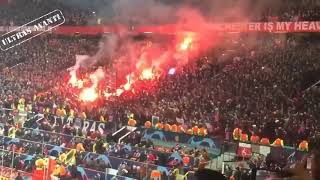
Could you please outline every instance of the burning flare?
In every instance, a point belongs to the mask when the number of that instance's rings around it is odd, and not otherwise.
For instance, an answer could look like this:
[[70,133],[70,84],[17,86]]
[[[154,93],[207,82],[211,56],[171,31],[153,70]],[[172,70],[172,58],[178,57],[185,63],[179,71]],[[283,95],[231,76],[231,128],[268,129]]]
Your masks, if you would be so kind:
[[191,48],[192,46],[193,38],[193,34],[191,33],[187,33],[185,37],[184,36],[183,40],[179,46],[179,50],[181,51],[185,51]]
[[95,88],[93,87],[89,87],[91,88],[87,88],[83,89],[81,93],[80,94],[80,100],[84,101],[85,102],[91,102],[95,101],[98,97],[98,95]]
[[147,69],[146,69],[142,71],[140,79],[144,80],[148,80],[153,79],[154,75],[153,73],[153,69],[151,68]]

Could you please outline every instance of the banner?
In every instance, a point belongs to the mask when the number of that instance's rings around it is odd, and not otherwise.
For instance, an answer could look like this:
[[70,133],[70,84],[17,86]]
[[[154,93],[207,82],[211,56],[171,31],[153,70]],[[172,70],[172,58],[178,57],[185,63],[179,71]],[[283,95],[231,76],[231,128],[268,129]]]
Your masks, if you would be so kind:
[[[298,22],[261,22],[253,23],[255,22],[237,23],[218,23],[208,24],[202,28],[205,30],[216,32],[280,32],[284,33],[291,32],[320,32],[320,21],[300,21]],[[160,26],[149,26],[139,27],[135,30],[141,33],[143,32],[164,33],[174,33],[178,31],[192,31],[193,27],[180,27],[177,25],[164,25]]]
[[216,138],[209,138],[197,136],[193,136],[181,133],[177,133],[164,131],[161,131],[153,129],[142,129],[143,134],[142,132],[143,139],[148,140],[159,140],[165,142],[177,142],[176,139],[179,139],[179,143],[186,144],[190,145],[194,147],[198,147],[200,146],[205,147],[209,149],[213,152],[219,154],[221,150],[222,143],[223,140]]
[[[49,115],[48,118],[48,122],[49,120],[50,124],[55,124],[62,129],[65,125],[69,125],[73,127],[75,127],[82,131],[87,133],[91,131],[92,132],[99,132],[102,134],[111,133],[111,131],[108,132],[107,129],[111,129],[113,128],[112,123],[108,122],[95,121],[91,120],[83,120],[78,118],[64,117],[60,117],[53,115]],[[24,126],[26,128],[33,128],[35,124],[38,119],[31,119],[31,120],[25,123]]]
[[239,157],[246,158],[250,158],[252,155],[252,151],[251,144],[241,143],[240,142],[237,150],[237,154]]
[[104,122],[95,121],[87,120],[82,120],[78,118],[74,118],[64,117],[63,118],[55,116],[49,116],[49,121],[50,119],[51,123],[54,123],[58,125],[62,128],[63,126],[68,124],[68,125],[76,127],[82,130],[82,132],[95,132],[97,131],[101,133],[101,134],[105,134],[106,132],[106,123]]
[[[320,32],[320,21],[298,21],[296,22],[250,22],[228,23],[217,23],[207,24],[201,27],[204,30],[215,32],[268,32],[279,33],[316,32]],[[60,34],[70,35],[77,34],[81,34],[96,35],[106,33],[117,33],[126,30],[138,33],[151,33],[170,34],[174,34],[178,32],[185,31],[192,31],[195,27],[187,27],[175,24],[166,24],[168,25],[148,26],[131,27],[119,26],[60,26],[52,30],[53,33]],[[18,27],[0,27],[0,32],[6,32],[14,29]],[[44,32],[47,29],[43,29]]]

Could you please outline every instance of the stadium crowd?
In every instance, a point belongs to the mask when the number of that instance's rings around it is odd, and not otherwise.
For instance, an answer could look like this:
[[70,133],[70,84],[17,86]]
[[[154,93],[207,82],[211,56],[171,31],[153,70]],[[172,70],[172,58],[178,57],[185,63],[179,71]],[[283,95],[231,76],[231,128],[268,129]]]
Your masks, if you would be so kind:
[[[217,48],[193,64],[184,67],[182,71],[151,80],[139,81],[132,86],[136,91],[134,96],[125,93],[114,101],[102,102],[102,106],[88,109],[74,102],[74,98],[66,87],[68,73],[66,69],[74,65],[76,54],[95,55],[100,37],[43,35],[0,54],[0,66],[2,70],[0,77],[0,105],[3,110],[0,119],[3,125],[0,130],[2,151],[16,151],[22,154],[37,154],[37,158],[32,158],[33,162],[25,164],[18,155],[14,160],[15,168],[30,172],[37,159],[52,152],[52,147],[57,146],[78,150],[74,164],[99,171],[110,166],[93,158],[84,159],[82,152],[92,152],[98,154],[104,154],[111,158],[120,158],[124,161],[118,165],[119,175],[140,178],[151,172],[145,168],[143,163],[169,167],[173,169],[178,166],[183,168],[184,162],[179,163],[174,159],[169,159],[170,154],[177,152],[180,156],[192,159],[192,167],[185,168],[185,172],[201,166],[210,159],[205,150],[177,146],[173,148],[160,148],[143,139],[141,134],[135,132],[119,144],[112,142],[111,134],[120,127],[127,124],[128,114],[133,113],[138,126],[143,126],[156,115],[162,124],[179,125],[186,131],[196,126],[208,129],[208,136],[230,141],[234,138],[234,129],[239,128],[242,134],[267,138],[272,142],[279,138],[283,140],[284,145],[296,147],[304,140],[311,142],[319,135],[320,103],[319,89],[313,88],[307,90],[305,75],[311,72],[320,72],[320,42],[311,37],[301,40],[299,36],[291,35],[259,35],[254,46],[248,42],[245,35],[236,40],[230,51],[230,44]],[[82,132],[70,126],[59,127],[47,120],[53,115],[78,117],[83,120],[89,119],[105,122],[109,131],[105,134]],[[11,4],[12,8],[0,11],[1,20],[0,25],[20,25],[47,12],[49,6],[43,1],[34,1],[34,3],[26,3],[24,8],[29,9],[35,8],[39,9],[23,16],[14,8],[19,5]],[[282,14],[268,12],[258,21],[284,21],[319,20],[319,11],[317,6],[302,10],[281,10]],[[66,25],[85,25],[92,15],[91,11],[82,11],[65,7],[57,3],[55,8],[61,9],[67,18]],[[21,127],[19,116],[21,103],[24,110],[35,114],[44,113],[44,119],[36,123],[32,118]],[[46,146],[31,142],[36,138],[41,140]],[[13,136],[10,132],[15,124],[19,124]],[[140,161],[142,165],[138,167],[129,161]],[[4,164],[10,166],[10,154]],[[21,138],[19,142],[11,141],[13,137]],[[315,81],[319,81],[318,77],[313,77]],[[27,128],[39,128],[33,130]]]
[[[120,96],[118,101],[108,102],[108,106],[97,109],[86,110],[87,118],[99,121],[101,115],[115,124],[127,124],[127,113],[133,113],[139,125],[144,125],[145,121],[150,120],[152,115],[159,116],[160,122],[183,125],[185,130],[194,126],[204,127],[208,128],[208,135],[214,137],[221,137],[231,141],[233,128],[241,128],[244,133],[268,138],[272,141],[278,138],[284,139],[284,145],[296,146],[303,140],[310,140],[317,135],[319,128],[318,122],[319,116],[319,92],[311,90],[305,91],[303,76],[306,72],[320,70],[319,62],[317,62],[319,46],[318,42],[311,41],[307,43],[299,41],[294,38],[284,41],[279,41],[275,38],[269,36],[266,38],[262,38],[256,46],[250,48],[246,45],[236,46],[232,55],[217,56],[222,51],[214,52],[211,56],[202,58],[197,64],[186,67],[183,72],[152,80],[158,83],[148,83],[155,90],[152,94],[147,91],[138,91],[138,96]],[[27,50],[16,48],[2,54],[4,67],[9,65],[5,63],[12,63],[12,68],[3,68],[3,73],[1,77],[1,104],[3,108],[16,109],[22,97],[31,112],[42,113],[47,110],[52,114],[57,114],[57,110],[62,108],[66,111],[63,115],[70,115],[70,109],[74,108],[78,113],[73,114],[82,118],[81,113],[82,109],[66,101],[68,96],[53,87],[65,76],[65,68],[73,65],[75,54],[86,54],[95,47],[96,39],[76,37],[63,37],[51,38],[44,36],[36,43],[26,43]],[[135,160],[148,161],[148,156],[153,160],[158,158],[143,154],[145,151],[137,149],[131,155],[123,156],[110,151],[113,156]],[[55,133],[65,133],[69,135],[82,135],[76,133],[67,126],[62,129],[57,128]],[[63,139],[53,136],[47,141],[56,145],[61,145]],[[6,111],[2,117],[2,122],[11,122],[5,118],[9,115],[16,115],[17,111]],[[86,150],[94,152],[92,143],[88,142],[85,146]],[[102,136],[99,134],[85,134],[94,139]],[[50,131],[54,130],[54,126],[50,127],[44,125],[40,127]],[[58,48],[49,48],[44,51],[40,47],[45,47],[49,44]],[[141,143],[141,137],[128,142]],[[50,92],[34,98],[38,92]],[[23,139],[29,133],[22,133]],[[71,148],[75,145],[70,143],[67,147]],[[142,148],[150,147],[143,144]],[[53,62],[51,57],[55,57]],[[165,165],[170,167],[170,163]]]
[[[83,6],[70,6],[70,4],[52,0],[48,1],[39,0],[31,1],[21,0],[17,1],[13,0],[8,4],[1,4],[0,9],[0,16],[3,17],[0,21],[0,25],[7,26],[17,26],[22,25],[32,20],[57,9],[61,10],[66,18],[64,25],[79,25],[77,26],[86,25],[108,24],[121,23],[129,23],[133,25],[141,22],[139,15],[133,17],[129,20],[120,17],[116,14],[105,16],[103,11],[100,8],[104,6],[108,2],[101,1],[100,6],[83,8]],[[261,10],[254,13],[252,12],[243,15],[250,17],[252,21],[313,21],[318,20],[320,16],[319,12],[319,4],[312,0],[306,0],[299,3],[287,0],[289,1],[283,1],[280,5],[276,7],[272,4],[266,3],[264,8],[260,8],[259,4],[262,2],[251,3],[246,9],[258,8]],[[149,23],[156,24],[163,21],[156,18],[148,21]],[[237,21],[237,17],[232,16],[232,18],[224,18],[224,21]],[[169,3],[169,2],[163,2],[164,4]],[[200,4],[200,9],[203,9]],[[205,2],[204,5],[208,5]]]
[[[237,53],[228,58],[233,60],[225,66],[220,64],[216,65],[217,57],[204,58],[197,69],[186,67],[184,73],[171,75],[157,79],[158,83],[146,83],[150,86],[154,86],[155,92],[140,91],[138,96],[128,98],[127,96],[120,97],[117,102],[108,102],[108,106],[99,110],[95,109],[85,113],[87,118],[98,120],[102,114],[106,119],[111,118],[126,121],[126,115],[130,112],[135,114],[139,125],[143,125],[146,120],[151,120],[152,115],[159,116],[161,121],[172,124],[184,122],[185,130],[195,125],[207,127],[210,136],[220,136],[230,139],[234,128],[240,128],[249,135],[254,134],[270,138],[272,141],[278,137],[282,138],[286,145],[295,146],[302,140],[310,138],[317,134],[319,113],[319,98],[314,91],[304,91],[302,84],[304,83],[302,78],[306,72],[320,70],[317,60],[318,42],[308,44],[294,41],[294,40],[279,42],[274,39],[267,43],[263,40],[254,48],[239,47],[239,49],[234,49]],[[61,69],[71,66],[74,62],[75,54],[85,54],[94,49],[90,43],[95,44],[95,38],[91,41],[75,37],[66,39],[52,40],[52,46],[61,48],[49,48],[43,52],[42,43],[28,44],[22,48],[18,47],[5,53],[1,54],[4,63],[22,62],[11,69],[5,68],[1,79],[2,103],[3,108],[11,108],[17,105],[20,98],[26,99],[26,104],[30,104],[35,112],[42,112],[42,109],[50,108],[51,113],[55,114],[55,110],[62,105],[66,106],[68,115],[71,106],[76,106],[66,101],[69,95],[61,96],[60,89],[54,88],[66,73]],[[46,90],[50,90],[44,95],[36,98],[33,96]],[[78,107],[71,107],[80,113],[84,110]],[[295,134],[299,134],[300,139],[296,138]],[[28,55],[33,58],[27,59]]]
[[66,20],[65,25],[87,25],[89,19],[93,18],[94,14],[90,10],[71,7],[64,4],[58,1],[27,1],[23,0],[21,1],[13,1],[8,4],[1,4],[0,9],[0,14],[2,18],[0,22],[2,26],[17,26],[25,24],[52,11],[58,9],[62,11],[64,16],[67,17]]
[[[184,173],[195,168],[201,167],[209,160],[205,150],[177,146],[171,149],[165,149],[153,146],[151,142],[138,141],[127,143],[116,144],[110,136],[101,135],[92,131],[84,136],[79,135],[74,127],[65,125],[61,133],[54,132],[54,124],[44,121],[39,121],[38,118],[31,118],[26,122],[25,127],[32,126],[32,128],[15,128],[12,117],[2,114],[2,120],[5,120],[0,129],[1,148],[0,152],[5,154],[4,166],[14,168],[26,172],[32,172],[40,161],[49,155],[58,159],[57,163],[65,168],[75,166],[79,166],[91,170],[102,172],[107,168],[115,168],[119,170],[117,175],[136,178],[147,176],[149,177],[151,172],[159,166],[164,167],[169,167],[169,170],[160,172],[165,180],[172,175],[173,171],[177,168],[183,167]],[[63,177],[67,177],[75,175],[80,177],[84,175],[71,171],[68,173],[56,172],[56,176]],[[178,153],[181,158],[183,157],[183,161],[171,156],[174,152]],[[14,158],[12,152],[16,152]],[[72,149],[76,149],[75,153]],[[39,141],[34,141],[36,139]]]
[[[281,45],[271,40],[257,46],[261,48],[249,49],[239,49],[235,51],[244,53],[234,56],[233,62],[218,71],[216,65],[210,64],[200,64],[200,68],[196,70],[187,70],[180,75],[170,76],[160,80],[160,84],[154,95],[142,94],[138,104],[136,99],[130,102],[126,102],[126,106],[131,108],[134,113],[143,117],[147,114],[159,116],[164,123],[169,122],[169,124],[184,122],[185,131],[195,125],[207,127],[210,136],[220,136],[231,139],[233,129],[237,127],[242,129],[249,136],[253,134],[263,137],[268,137],[272,142],[277,138],[282,138],[286,145],[296,146],[302,141],[315,136],[318,132],[319,104],[319,96],[310,91],[304,91],[302,75],[307,72],[319,70],[317,59],[318,44],[297,44],[292,41],[285,42]],[[212,63],[217,61],[213,57]],[[298,139],[295,134],[299,134]]]

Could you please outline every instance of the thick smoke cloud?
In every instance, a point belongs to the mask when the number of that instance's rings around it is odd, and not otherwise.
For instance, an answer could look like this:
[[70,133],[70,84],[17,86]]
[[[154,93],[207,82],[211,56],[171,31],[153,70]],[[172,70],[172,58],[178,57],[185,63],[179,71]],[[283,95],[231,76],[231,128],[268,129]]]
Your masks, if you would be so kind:
[[[206,31],[206,27],[212,23],[217,22],[244,21],[248,21],[253,17],[259,17],[267,7],[280,7],[280,4],[275,0],[263,0],[259,1],[245,0],[224,0],[223,2],[212,0],[188,0],[183,2],[175,1],[170,2],[154,0],[114,0],[108,2],[106,6],[101,7],[97,12],[97,17],[100,17],[105,25],[112,24],[118,24],[126,26],[130,28],[134,26],[155,24],[158,25],[174,23],[178,25],[177,31],[181,30],[182,36],[186,27],[196,34],[197,42],[200,46],[202,51],[209,49],[215,43],[215,34]],[[81,66],[91,66],[102,62],[105,64],[114,64],[116,69],[121,69],[120,76],[126,77],[131,72],[138,74],[144,69],[156,66],[161,69],[167,64],[171,64],[172,58],[179,56],[184,56],[185,54],[177,52],[174,45],[170,47],[170,42],[159,44],[154,44],[146,51],[141,49],[146,48],[147,40],[139,42],[133,41],[129,30],[123,30],[115,34],[111,34],[101,40],[99,45],[99,49],[95,56],[77,62],[75,67],[71,69],[75,71]],[[179,64],[185,65],[191,59],[187,57],[183,60],[179,59]],[[176,38],[181,41],[181,34],[176,34]],[[252,44],[254,45],[255,42],[253,37]],[[161,50],[160,46],[166,47]]]

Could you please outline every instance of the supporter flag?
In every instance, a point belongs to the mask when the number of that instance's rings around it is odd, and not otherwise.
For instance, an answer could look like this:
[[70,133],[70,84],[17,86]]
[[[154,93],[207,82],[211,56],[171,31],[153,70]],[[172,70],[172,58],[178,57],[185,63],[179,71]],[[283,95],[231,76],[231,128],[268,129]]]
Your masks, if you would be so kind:
[[239,143],[239,145],[237,151],[237,155],[243,158],[250,158],[252,155],[252,149],[251,144],[243,143]]
[[43,180],[44,178],[44,170],[35,170],[37,169],[33,170],[32,175],[32,180]]
[[48,170],[48,174],[49,176],[53,173],[56,166],[56,161],[55,157],[49,157]]

